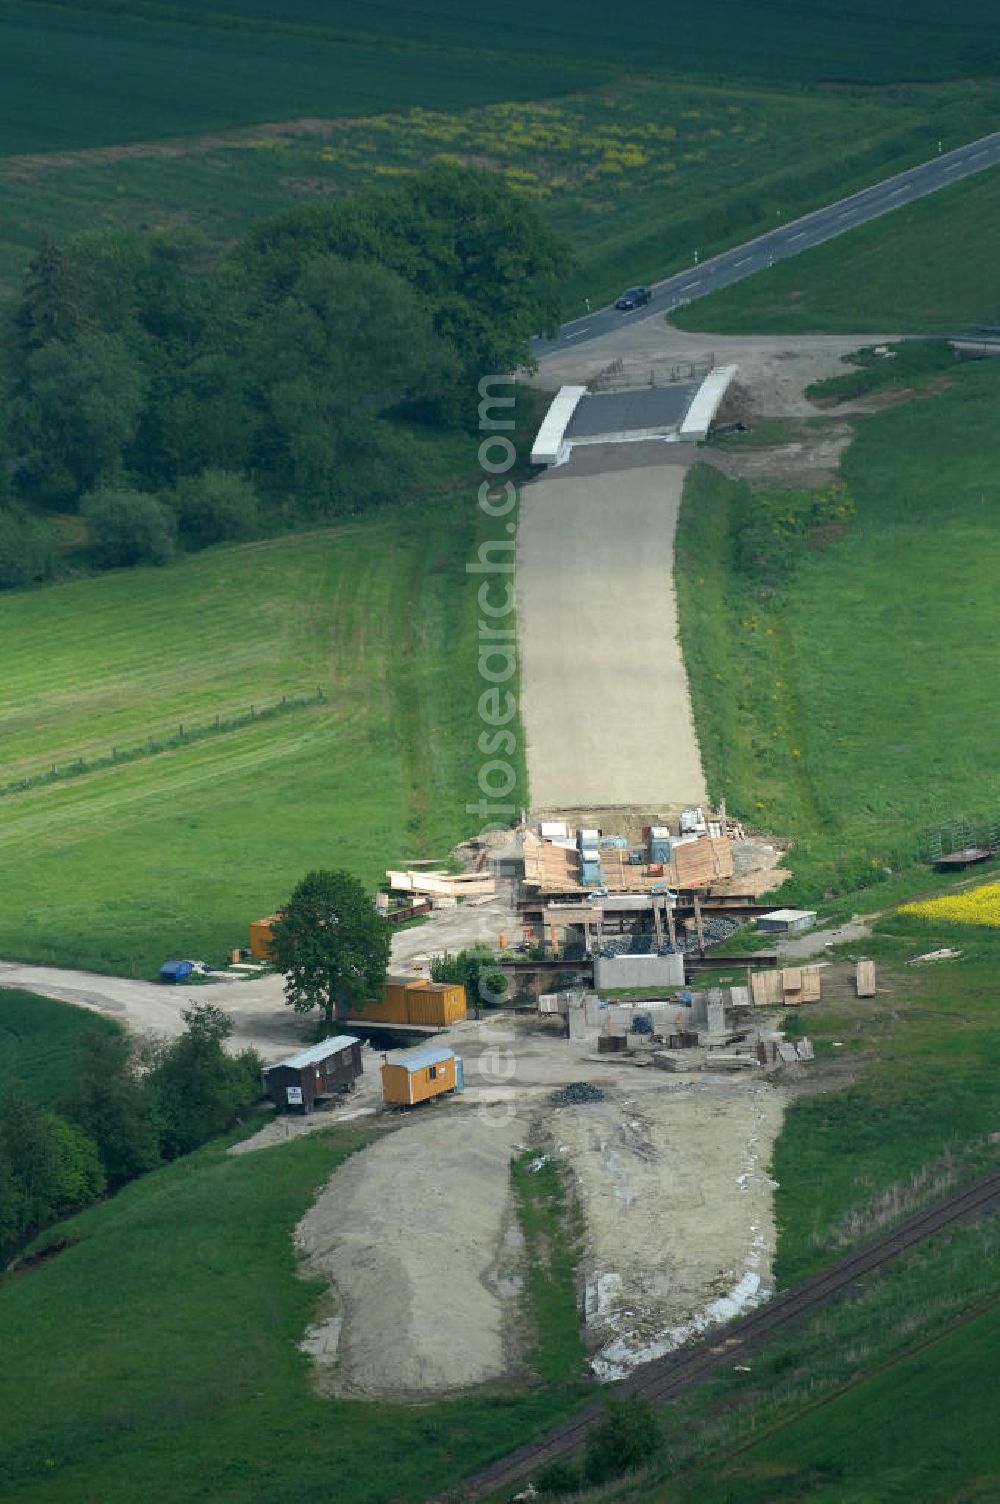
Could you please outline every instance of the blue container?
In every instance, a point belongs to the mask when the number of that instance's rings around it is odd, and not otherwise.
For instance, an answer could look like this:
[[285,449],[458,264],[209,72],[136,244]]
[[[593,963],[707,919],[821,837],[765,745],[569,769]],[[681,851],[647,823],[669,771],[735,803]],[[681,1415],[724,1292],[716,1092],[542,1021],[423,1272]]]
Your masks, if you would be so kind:
[[177,983],[184,981],[193,973],[194,967],[190,961],[168,961],[161,966],[159,975],[162,982]]
[[460,1092],[464,1091],[464,1065],[462,1057],[455,1056],[455,1062],[456,1084],[455,1091]]
[[653,1019],[651,1014],[639,1014],[633,1016],[632,1023],[632,1032],[644,1035],[653,1033]]

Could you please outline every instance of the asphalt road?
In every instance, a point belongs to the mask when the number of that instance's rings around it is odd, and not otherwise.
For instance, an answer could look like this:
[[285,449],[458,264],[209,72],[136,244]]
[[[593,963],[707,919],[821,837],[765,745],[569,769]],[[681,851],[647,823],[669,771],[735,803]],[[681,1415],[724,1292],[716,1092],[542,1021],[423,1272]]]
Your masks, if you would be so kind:
[[608,307],[568,322],[553,339],[538,338],[531,343],[536,360],[576,344],[583,344],[626,326],[666,315],[679,307],[824,242],[907,203],[1000,163],[1000,131],[962,146],[789,223],[653,285],[653,300],[641,309],[623,313]]

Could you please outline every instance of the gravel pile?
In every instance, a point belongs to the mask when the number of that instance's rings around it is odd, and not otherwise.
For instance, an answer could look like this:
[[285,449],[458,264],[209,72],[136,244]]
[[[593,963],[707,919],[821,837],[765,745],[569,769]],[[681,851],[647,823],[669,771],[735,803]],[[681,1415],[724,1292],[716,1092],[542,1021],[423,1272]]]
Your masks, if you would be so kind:
[[[704,918],[703,925],[706,946],[721,943],[742,927],[739,920],[713,916]],[[677,950],[685,953],[698,951],[698,940],[696,934],[678,938]]]
[[[650,933],[606,938],[600,954],[606,958],[634,954],[649,954],[655,943]],[[706,946],[720,943],[741,928],[741,921],[724,917],[711,916],[703,919],[703,927]],[[669,955],[677,951],[683,953],[698,952],[698,936],[693,932],[689,935],[679,934],[675,948],[666,942],[657,952],[661,955]]]
[[587,1082],[573,1082],[554,1094],[553,1101],[558,1105],[576,1105],[604,1101],[605,1093],[599,1088]]

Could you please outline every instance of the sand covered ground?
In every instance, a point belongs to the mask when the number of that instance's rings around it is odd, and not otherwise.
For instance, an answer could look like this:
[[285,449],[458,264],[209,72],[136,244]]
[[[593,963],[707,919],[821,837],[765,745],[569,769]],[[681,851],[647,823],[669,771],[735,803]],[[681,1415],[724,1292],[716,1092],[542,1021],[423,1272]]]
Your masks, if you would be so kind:
[[773,1184],[766,1169],[783,1114],[782,1092],[770,1085],[725,1077],[701,1077],[663,1087],[643,1074],[641,1086],[600,1103],[556,1110],[551,1125],[555,1152],[571,1163],[587,1229],[583,1274],[586,1334],[594,1350],[593,1369],[601,1379],[621,1378],[635,1366],[670,1351],[691,1334],[762,1301],[769,1292],[774,1243]]
[[303,1272],[331,1280],[332,1295],[302,1344],[316,1359],[318,1383],[326,1391],[403,1399],[469,1388],[501,1377],[518,1366],[521,1239],[512,1203],[508,1168],[522,1129],[515,1118],[465,1111],[453,1101],[412,1114],[400,1128],[341,1165],[298,1226],[295,1244],[306,1255]]

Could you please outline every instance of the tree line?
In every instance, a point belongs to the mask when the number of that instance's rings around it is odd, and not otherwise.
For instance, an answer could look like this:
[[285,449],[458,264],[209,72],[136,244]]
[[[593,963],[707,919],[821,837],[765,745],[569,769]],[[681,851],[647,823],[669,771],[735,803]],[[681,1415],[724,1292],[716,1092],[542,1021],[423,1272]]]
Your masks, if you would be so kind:
[[213,1004],[197,1004],[184,1011],[185,1032],[174,1042],[138,1047],[125,1033],[90,1030],[82,1038],[71,1089],[55,1109],[37,1105],[18,1083],[8,1088],[0,1103],[0,1260],[7,1260],[34,1235],[57,1219],[75,1212],[162,1163],[183,1155],[230,1128],[261,1095],[260,1059],[251,1049],[232,1057],[223,1048],[233,1026],[228,1014]]
[[169,562],[178,548],[194,548],[354,513],[395,498],[416,480],[409,426],[459,427],[475,423],[478,379],[530,361],[529,340],[557,323],[565,249],[531,204],[493,173],[443,162],[399,182],[345,199],[312,200],[257,223],[240,242],[221,250],[194,232],[138,234],[103,227],[39,248],[16,295],[0,311],[0,392],[5,419],[0,439],[0,588],[44,578],[54,567],[53,535],[45,514],[79,513],[86,521],[92,562],[99,567]]

